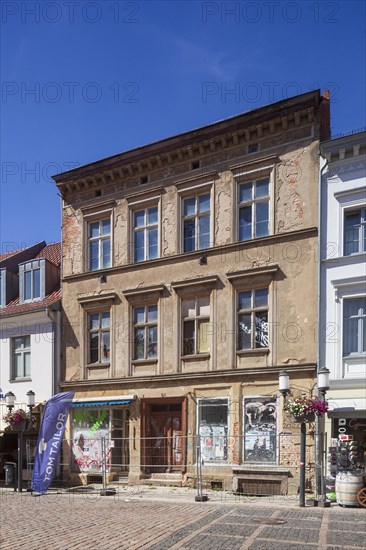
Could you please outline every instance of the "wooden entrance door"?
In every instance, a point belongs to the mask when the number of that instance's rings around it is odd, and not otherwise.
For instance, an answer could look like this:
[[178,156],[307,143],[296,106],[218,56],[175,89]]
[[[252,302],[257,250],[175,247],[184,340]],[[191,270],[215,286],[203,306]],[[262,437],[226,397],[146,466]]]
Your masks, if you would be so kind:
[[182,422],[182,403],[149,403],[146,408],[145,427],[145,463],[147,471],[151,473],[167,473],[177,471],[182,471],[184,466],[184,448]]

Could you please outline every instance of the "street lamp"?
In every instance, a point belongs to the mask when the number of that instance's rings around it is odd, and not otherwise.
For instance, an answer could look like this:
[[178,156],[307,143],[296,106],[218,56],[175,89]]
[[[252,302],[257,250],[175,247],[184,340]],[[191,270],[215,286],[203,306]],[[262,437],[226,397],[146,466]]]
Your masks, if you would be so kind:
[[329,391],[330,370],[325,367],[322,367],[318,372],[318,389],[322,396],[324,402],[325,400],[325,396],[328,389]]
[[27,405],[29,409],[29,417],[31,421],[32,419],[32,410],[35,405],[35,393],[31,390],[29,390],[26,395],[27,395]]
[[[300,498],[299,507],[305,507],[305,474],[306,452],[306,424],[303,420],[301,423],[300,454]],[[290,390],[290,385],[289,376],[286,370],[279,373],[279,390],[285,400],[287,395],[291,393]]]
[[[319,506],[324,507],[329,507],[330,503],[326,499],[326,487],[325,480],[326,476],[325,471],[325,462],[324,458],[326,445],[324,439],[325,436],[320,437],[320,435],[318,432],[318,437],[321,442],[321,444],[318,443],[319,447],[320,461],[320,485],[321,499],[319,502]],[[326,393],[330,386],[330,370],[323,366],[318,372],[317,383],[318,391],[321,396],[323,403],[326,399]],[[319,429],[319,423],[318,426]]]
[[[19,429],[18,432],[18,482],[17,484],[19,492],[22,492],[22,467],[23,445],[23,429]],[[31,390],[29,390],[26,395],[27,395],[27,406],[29,409],[29,420],[32,421],[32,410],[35,405],[35,393]],[[16,399],[14,393],[10,391],[5,396],[5,403],[10,413],[14,407]]]
[[5,398],[5,403],[10,413],[14,407],[15,400],[15,396],[13,392],[9,391],[11,392],[6,393]]

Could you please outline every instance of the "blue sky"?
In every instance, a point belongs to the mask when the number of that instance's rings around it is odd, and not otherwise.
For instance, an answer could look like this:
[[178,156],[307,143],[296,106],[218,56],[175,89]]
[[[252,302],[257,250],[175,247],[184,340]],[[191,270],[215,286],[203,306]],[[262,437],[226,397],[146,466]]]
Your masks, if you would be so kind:
[[1,116],[0,253],[45,239],[48,243],[60,240],[61,225],[59,196],[51,175],[131,148],[219,120],[312,89],[331,90],[332,133],[336,134],[365,126],[365,3],[361,1],[311,1],[216,2],[102,1],[17,2],[4,0],[1,4]]

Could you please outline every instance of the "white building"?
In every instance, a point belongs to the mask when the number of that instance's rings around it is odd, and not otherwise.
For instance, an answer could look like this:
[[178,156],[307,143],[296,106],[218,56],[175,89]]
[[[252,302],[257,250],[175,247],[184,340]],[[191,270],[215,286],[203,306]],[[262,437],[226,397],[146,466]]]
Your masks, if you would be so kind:
[[[7,412],[4,395],[11,391],[16,396],[15,409],[27,409],[27,391],[33,390],[36,397],[35,414],[39,409],[39,405],[57,392],[60,373],[60,331],[61,305],[60,274],[61,252],[60,243],[47,245],[44,241],[33,246],[0,255],[0,385],[1,389],[0,414],[0,475],[2,475],[2,459],[10,459],[10,455],[14,456],[14,445],[16,445],[16,435],[4,433],[3,415]],[[33,429],[33,438],[37,437],[37,429]]]
[[336,438],[340,434],[352,435],[358,444],[360,462],[366,449],[366,191],[366,132],[362,131],[325,142],[321,145],[321,154],[323,158],[323,167],[321,171],[321,206],[320,245],[321,249],[319,346],[320,358],[320,367],[325,366],[330,370],[330,389],[327,395],[330,408],[326,425],[329,447],[332,438]]

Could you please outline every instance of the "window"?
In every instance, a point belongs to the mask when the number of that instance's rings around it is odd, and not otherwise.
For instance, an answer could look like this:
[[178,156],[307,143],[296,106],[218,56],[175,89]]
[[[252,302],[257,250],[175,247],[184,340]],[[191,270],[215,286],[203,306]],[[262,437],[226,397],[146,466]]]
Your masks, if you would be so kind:
[[366,208],[361,209],[345,213],[344,228],[344,255],[349,255],[366,251]]
[[102,312],[100,313],[92,313],[88,314],[88,363],[93,364],[110,363],[110,312]]
[[209,329],[210,317],[210,300],[209,296],[204,296],[204,297],[182,300],[183,330],[183,355],[193,355],[210,352],[210,333]]
[[266,178],[250,182],[239,184],[238,195],[238,208],[239,232],[238,236],[240,242],[269,235],[269,179]]
[[28,262],[19,265],[19,276],[20,280],[19,285],[20,303],[26,302],[34,300],[44,299],[45,295],[45,260],[35,260]]
[[184,252],[189,252],[204,249],[210,247],[210,194],[209,193],[183,199],[183,248]]
[[253,397],[244,399],[244,460],[248,462],[276,462],[276,445],[277,425],[276,421],[277,415],[277,401],[276,397]]
[[0,308],[5,307],[6,303],[6,271],[7,270],[4,269],[0,270]]
[[100,473],[103,464],[109,472],[111,464],[110,455],[111,448],[110,431],[110,408],[97,408],[86,406],[72,407],[72,419],[71,432],[72,436],[71,443],[71,453],[73,470],[78,471],[94,471]]
[[153,359],[157,357],[157,353],[158,341],[157,336],[158,327],[157,323],[158,319],[158,308],[156,304],[154,305],[135,307],[133,311],[134,313],[134,360]]
[[226,461],[228,456],[228,448],[227,444],[228,438],[228,399],[200,399],[198,402],[198,429],[200,438],[201,450],[201,456],[204,461],[217,462]]
[[353,354],[361,354],[366,352],[366,298],[359,298],[355,299],[348,299],[344,300],[343,305],[343,355],[346,356]]
[[14,337],[12,341],[13,351],[13,379],[21,378],[30,377],[31,373],[31,363],[30,365],[31,358],[30,339],[30,335],[24,336]]
[[156,205],[155,207],[148,208],[136,211],[133,214],[134,220],[133,224],[134,230],[134,262],[140,262],[158,258],[158,209]]
[[268,306],[268,288],[242,291],[238,293],[237,314],[237,350],[246,350],[260,348],[269,348]]
[[192,170],[196,170],[200,168],[200,161],[198,160],[194,160],[196,161],[192,161],[190,165],[190,169]]
[[89,262],[89,269],[92,271],[111,267],[111,226],[110,217],[104,219],[90,222],[88,228],[88,240]]
[[146,176],[141,176],[139,180],[139,184],[142,185],[144,185],[148,183],[149,181],[149,176],[145,175]]

